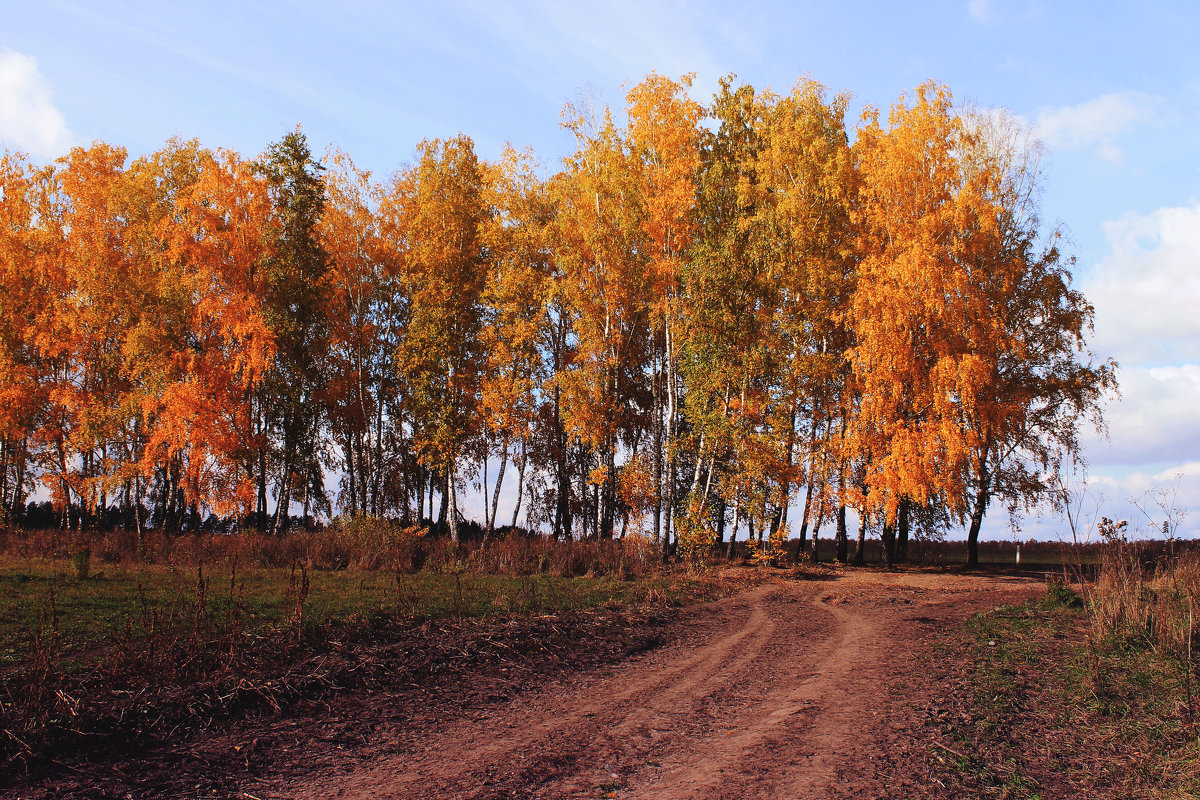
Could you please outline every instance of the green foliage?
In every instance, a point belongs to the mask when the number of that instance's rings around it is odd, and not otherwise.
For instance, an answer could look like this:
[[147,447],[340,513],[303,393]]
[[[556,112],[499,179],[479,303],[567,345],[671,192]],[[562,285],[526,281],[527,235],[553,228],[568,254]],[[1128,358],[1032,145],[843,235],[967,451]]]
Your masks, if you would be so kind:
[[686,510],[675,517],[675,526],[678,545],[678,556],[694,570],[700,571],[707,568],[714,554],[713,550],[716,543],[716,535],[711,524],[711,520],[702,507],[698,498],[691,498],[688,503]]
[[303,133],[296,129],[267,149],[261,167],[273,205],[270,255],[263,274],[266,320],[275,338],[276,356],[262,391],[264,422],[269,435],[272,465],[277,472],[277,500],[286,515],[291,497],[304,496],[307,506],[327,513],[332,509],[324,490],[323,476],[327,461],[323,405],[319,400],[326,381],[329,328],[327,297],[330,261],[320,242],[318,227],[325,204],[325,187],[321,175],[324,168],[313,158]]

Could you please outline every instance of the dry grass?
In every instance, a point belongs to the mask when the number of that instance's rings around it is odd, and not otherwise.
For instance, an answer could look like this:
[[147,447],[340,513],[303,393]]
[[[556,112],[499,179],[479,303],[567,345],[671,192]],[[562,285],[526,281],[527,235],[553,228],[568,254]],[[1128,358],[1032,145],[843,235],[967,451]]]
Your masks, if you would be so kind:
[[171,535],[159,530],[141,532],[121,529],[80,533],[51,529],[28,530],[0,529],[0,556],[12,559],[68,559],[87,549],[93,571],[106,565],[172,564],[178,567],[234,563],[250,567],[289,567],[297,563],[317,570],[400,570],[404,573],[469,571],[480,574],[526,575],[540,573],[568,577],[620,575],[630,579],[664,572],[663,560],[650,540],[640,537],[601,541],[560,541],[508,531],[486,540],[455,544],[421,529],[379,520],[351,519],[321,530],[293,532],[283,536],[271,536],[252,531],[227,534],[208,533]]
[[1103,556],[1096,580],[1090,591],[1090,606],[1097,634],[1101,637],[1133,637],[1161,655],[1175,657],[1192,665],[1197,625],[1197,600],[1200,596],[1200,554],[1188,550],[1175,557],[1149,559],[1137,543],[1120,542],[1113,545]]
[[536,620],[547,614],[621,614],[627,609],[673,605],[709,598],[740,588],[735,581],[697,576],[665,565],[657,549],[647,540],[563,542],[514,534],[458,545],[416,529],[358,521],[323,530],[272,537],[251,532],[170,536],[160,532],[112,531],[83,536],[52,530],[0,533],[0,773],[29,766],[91,742],[150,735],[188,720],[269,709],[348,682],[346,676],[329,677],[328,656],[346,646],[375,647],[403,638],[411,658],[419,657],[422,627],[443,619],[483,625],[488,618]]

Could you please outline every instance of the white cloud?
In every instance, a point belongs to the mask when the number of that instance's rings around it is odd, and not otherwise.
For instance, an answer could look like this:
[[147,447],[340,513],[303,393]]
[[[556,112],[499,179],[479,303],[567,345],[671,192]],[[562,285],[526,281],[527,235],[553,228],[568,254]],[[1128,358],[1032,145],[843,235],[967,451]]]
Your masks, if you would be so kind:
[[1188,206],[1161,208],[1149,214],[1128,213],[1119,219],[1102,224],[1110,251],[1081,287],[1096,309],[1094,349],[1127,364],[1200,363],[1200,250],[1200,203]]
[[1189,364],[1169,367],[1136,367],[1122,368],[1119,375],[1121,399],[1108,404],[1104,412],[1109,432],[1107,441],[1088,431],[1085,437],[1084,450],[1092,463],[1100,466],[1121,465],[1148,468],[1165,463],[1184,463],[1194,460],[1200,453],[1200,416],[1196,412],[1200,405],[1200,365]]
[[1139,125],[1153,120],[1162,102],[1162,98],[1137,92],[1125,91],[1106,94],[1076,105],[1040,109],[1036,122],[1040,138],[1052,149],[1094,148],[1097,155],[1109,162],[1118,163],[1123,159],[1123,152],[1117,143],[1118,139]]
[[990,0],[970,0],[967,4],[968,12],[971,18],[977,21],[982,22],[987,21],[993,17],[993,12]]
[[[1166,483],[1178,471],[1192,477],[1187,480],[1200,486],[1200,288],[1200,203],[1187,206],[1162,208],[1148,214],[1129,213],[1103,225],[1109,252],[1081,284],[1081,289],[1095,307],[1095,331],[1091,346],[1100,354],[1119,361],[1121,400],[1110,402],[1104,412],[1111,433],[1107,442],[1089,434],[1083,448],[1093,466],[1114,471],[1114,477],[1105,478],[1115,499],[1121,500]],[[1184,465],[1164,469],[1165,464]]]
[[[1127,535],[1136,539],[1161,538],[1162,521],[1170,518],[1179,538],[1200,539],[1200,463],[1188,462],[1156,472],[1095,470],[1085,476],[1076,475],[1068,478],[1068,487],[1073,496],[1072,512],[1079,541],[1096,543],[1100,538],[1096,528],[1101,517],[1128,521]],[[980,536],[986,540],[1036,539],[1040,540],[1070,542],[1073,537],[1060,503],[1019,520],[1019,531],[1012,531],[1007,515],[999,508],[990,509]]]
[[0,51],[0,145],[26,151],[35,156],[50,158],[63,154],[71,145],[71,138],[63,116],[53,104],[49,85],[39,71],[36,62],[32,57],[12,51]]

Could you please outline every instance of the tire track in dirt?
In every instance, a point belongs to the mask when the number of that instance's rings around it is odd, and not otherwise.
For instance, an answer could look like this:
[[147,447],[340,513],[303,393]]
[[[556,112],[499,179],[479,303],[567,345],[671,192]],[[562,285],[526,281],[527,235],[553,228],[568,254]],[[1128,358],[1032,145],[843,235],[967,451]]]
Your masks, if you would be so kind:
[[914,657],[938,626],[953,625],[976,611],[1029,595],[1040,585],[1033,580],[911,573],[889,574],[858,572],[827,582],[776,581],[689,614],[681,640],[610,667],[535,691],[503,706],[426,731],[402,751],[367,764],[345,763],[345,773],[255,793],[262,798],[581,798],[612,797],[651,800],[777,798],[907,797],[921,794],[908,778],[867,772],[849,755],[886,749],[888,742],[917,728],[916,707],[936,688],[921,685]]
[[[693,651],[673,652],[656,651],[621,665],[614,676],[591,676],[568,688],[566,696],[551,689],[479,719],[464,720],[443,731],[419,751],[386,758],[336,785],[312,785],[299,795],[291,788],[277,797],[401,798],[418,797],[496,797],[493,775],[504,773],[508,784],[528,773],[546,774],[548,753],[560,774],[572,772],[586,745],[617,738],[660,712],[677,709],[705,695],[727,670],[737,671],[753,660],[774,632],[775,624],[766,611],[778,587],[769,583],[717,605],[726,610],[725,626],[736,629]],[[458,764],[462,771],[447,782],[444,777],[446,754],[439,741],[472,743],[468,761]]]
[[[799,797],[801,792],[819,789],[824,777],[833,775],[832,757],[845,753],[854,743],[857,731],[843,716],[852,705],[846,684],[855,665],[864,665],[863,650],[878,628],[864,616],[830,604],[831,595],[823,592],[811,601],[811,608],[834,618],[834,633],[798,656],[787,676],[780,676],[781,689],[770,694],[749,712],[729,722],[734,728],[724,742],[720,757],[697,762],[693,754],[674,764],[664,763],[661,772],[651,781],[630,786],[626,794],[647,800],[675,800],[681,797]],[[744,767],[762,759],[763,752],[772,752],[771,769],[761,773]],[[700,752],[711,752],[720,741],[713,739],[697,745]],[[787,780],[774,787],[782,769],[786,771]],[[790,750],[791,757],[779,758]]]

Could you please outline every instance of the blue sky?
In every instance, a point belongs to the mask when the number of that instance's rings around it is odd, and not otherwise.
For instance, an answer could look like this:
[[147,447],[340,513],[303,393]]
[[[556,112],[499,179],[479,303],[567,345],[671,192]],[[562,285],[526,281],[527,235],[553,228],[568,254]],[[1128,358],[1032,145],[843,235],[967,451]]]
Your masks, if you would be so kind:
[[[1105,3],[980,0],[921,3],[816,2],[768,3],[601,2],[277,3],[85,3],[0,0],[0,142],[48,159],[96,139],[123,145],[134,155],[156,150],[173,134],[253,155],[299,123],[317,151],[334,142],[364,167],[384,176],[408,160],[419,139],[467,133],[485,158],[496,155],[505,141],[532,147],[551,170],[572,145],[558,124],[563,104],[587,91],[618,107],[625,89],[653,70],[673,76],[695,71],[695,98],[707,102],[720,76],[731,72],[760,88],[786,89],[802,74],[853,94],[855,113],[867,104],[886,109],[903,92],[931,78],[948,84],[959,101],[1006,108],[1033,125],[1047,146],[1043,219],[1065,225],[1078,259],[1077,282],[1096,306],[1096,350],[1121,362],[1122,399],[1109,404],[1110,440],[1088,435],[1089,491],[1108,516],[1142,518],[1126,501],[1156,487],[1176,492],[1176,503],[1200,510],[1200,66],[1200,9],[1188,2]],[[988,527],[993,536],[1007,536],[998,508]],[[1026,530],[1048,532],[1054,524],[1034,522]]]

